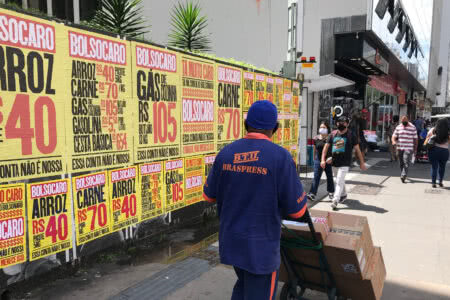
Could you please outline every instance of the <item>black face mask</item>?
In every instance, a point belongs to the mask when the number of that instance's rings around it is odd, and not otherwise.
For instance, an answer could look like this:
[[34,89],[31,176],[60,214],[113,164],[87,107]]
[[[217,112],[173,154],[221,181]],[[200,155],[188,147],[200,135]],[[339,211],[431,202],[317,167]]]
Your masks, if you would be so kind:
[[348,127],[342,124],[339,124],[337,127],[339,131],[343,131]]
[[408,122],[402,122],[403,125],[406,126],[408,125]]

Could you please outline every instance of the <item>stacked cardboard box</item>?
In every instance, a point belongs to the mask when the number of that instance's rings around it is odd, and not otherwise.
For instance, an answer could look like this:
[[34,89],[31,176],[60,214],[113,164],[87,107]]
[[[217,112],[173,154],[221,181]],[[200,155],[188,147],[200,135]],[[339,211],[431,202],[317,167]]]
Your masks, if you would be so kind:
[[[334,278],[340,295],[356,300],[379,300],[383,289],[386,272],[382,255],[380,248],[374,247],[367,218],[352,215],[311,210],[311,214],[318,239],[323,243],[325,255]],[[318,251],[299,249],[289,249],[288,254],[291,260],[305,264],[319,267],[319,255]],[[287,226],[290,231],[283,229],[283,238],[291,238],[295,235],[311,239],[312,235],[307,224],[297,224],[290,222]],[[308,268],[301,268],[306,280],[312,283],[311,288],[318,289],[316,285],[322,283],[322,277],[320,271]],[[288,277],[286,270],[283,263],[280,269],[280,281],[286,282]]]

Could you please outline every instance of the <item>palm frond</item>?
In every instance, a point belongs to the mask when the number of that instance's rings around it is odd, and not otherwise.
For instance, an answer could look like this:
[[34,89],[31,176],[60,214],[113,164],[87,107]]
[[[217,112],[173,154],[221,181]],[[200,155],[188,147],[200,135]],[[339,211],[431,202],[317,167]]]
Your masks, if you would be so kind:
[[201,7],[197,2],[194,6],[193,1],[189,1],[185,4],[180,2],[173,7],[171,14],[171,22],[170,22],[172,29],[169,35],[169,46],[171,46],[192,51],[210,51],[211,47],[210,46],[211,42],[208,35],[205,32],[207,25],[207,20],[206,16],[200,16],[201,12]]

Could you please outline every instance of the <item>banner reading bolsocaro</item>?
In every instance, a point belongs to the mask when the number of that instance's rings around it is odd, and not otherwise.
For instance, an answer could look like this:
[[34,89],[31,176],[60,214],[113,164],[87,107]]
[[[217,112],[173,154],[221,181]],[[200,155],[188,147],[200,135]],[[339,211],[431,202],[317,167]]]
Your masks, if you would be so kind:
[[131,100],[131,64],[129,44],[119,39],[80,30],[73,28],[65,29],[70,48],[65,53],[69,61],[62,66],[70,76],[65,85],[71,92],[71,99],[66,99],[67,139],[68,151],[70,156],[69,167],[71,171],[83,171],[125,166],[132,163],[133,121],[132,112],[136,109]]
[[139,166],[140,173],[141,191],[141,201],[142,205],[141,220],[143,221],[162,215],[165,211],[164,207],[165,199],[165,186],[164,175],[163,162],[156,162],[148,164],[143,164]]
[[25,262],[27,254],[25,224],[25,184],[14,184],[12,185],[5,185],[0,187],[0,265],[0,269],[17,264]]
[[255,101],[262,100],[266,100],[266,96],[265,92],[266,88],[265,89],[266,83],[266,76],[263,74],[255,73]]
[[111,224],[113,232],[119,230],[126,228],[139,222],[139,218],[141,214],[141,207],[142,207],[139,187],[138,172],[137,166],[109,171],[109,183],[111,202],[111,215],[112,217]]
[[74,206],[76,231],[77,245],[83,244],[112,232],[111,230],[110,199],[108,193],[108,188],[107,173],[106,172],[97,173],[73,178],[73,184],[72,188],[74,197]]
[[180,158],[181,159],[172,160],[164,162],[165,168],[165,178],[166,190],[165,197],[166,201],[165,206],[166,212],[172,211],[183,207],[185,206],[184,173],[184,159]]
[[254,102],[256,97],[255,96],[255,74],[250,72],[245,72],[244,70],[243,75],[243,84],[244,84],[243,88],[244,98],[243,107],[243,111],[248,111],[250,107]]
[[65,89],[58,82],[62,77],[63,71],[59,65],[64,55],[61,45],[65,45],[65,40],[61,40],[61,31],[62,25],[9,11],[0,8],[0,123],[0,180],[5,181],[11,181],[50,176],[62,174],[66,171],[65,157],[64,102]]
[[134,121],[139,124],[134,129],[135,133],[134,148],[136,162],[145,162],[156,160],[172,158],[180,156],[180,140],[181,132],[180,128],[181,122],[180,118],[181,112],[181,93],[179,84],[180,80],[179,69],[177,58],[178,53],[151,46],[133,42],[132,45],[133,77],[136,83],[135,95],[138,102],[138,106],[134,106],[138,115]]
[[182,72],[182,150],[183,156],[212,152],[215,151],[215,107],[216,103],[215,90],[215,67],[213,62],[189,56],[181,56]]
[[30,261],[35,260],[72,248],[72,206],[70,182],[67,178],[61,180],[32,184],[28,184],[28,233],[30,253]]
[[204,165],[203,156],[197,156],[193,157],[185,158],[185,197],[186,206],[202,201],[203,197],[203,187],[204,179],[203,181]]
[[216,111],[217,111],[217,128],[216,132],[217,136],[217,152],[227,145],[241,137],[242,96],[241,84],[242,76],[242,70],[222,65],[217,65],[217,81],[218,103]]
[[266,100],[268,100],[273,103],[274,103],[274,85],[275,81],[273,77],[266,76]]
[[298,113],[299,111],[299,105],[300,87],[300,83],[297,81],[293,81],[292,86],[292,96],[293,94],[292,101],[292,112],[294,113]]
[[283,94],[284,96],[283,89],[283,79],[281,78],[276,77],[275,80],[275,98],[274,96],[275,102],[276,107],[277,105],[278,112],[281,112],[283,108]]
[[290,80],[284,79],[283,86],[283,105],[282,112],[286,113],[287,114],[291,113],[292,99],[292,81]]

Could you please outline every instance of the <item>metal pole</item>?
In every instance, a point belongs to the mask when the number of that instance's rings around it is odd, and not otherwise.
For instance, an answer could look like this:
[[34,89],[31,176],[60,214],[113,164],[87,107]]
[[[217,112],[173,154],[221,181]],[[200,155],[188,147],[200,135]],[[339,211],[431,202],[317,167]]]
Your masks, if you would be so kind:
[[74,22],[75,24],[79,24],[80,22],[80,7],[79,0],[74,0],[73,3],[74,18]]
[[54,1],[50,0],[47,0],[47,15],[51,17],[52,15],[53,17],[53,11],[52,2]]
[[22,8],[24,9],[28,9],[28,0],[22,0]]

